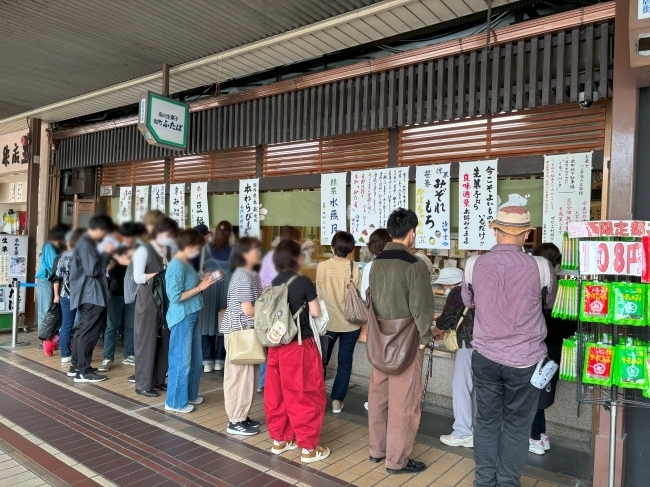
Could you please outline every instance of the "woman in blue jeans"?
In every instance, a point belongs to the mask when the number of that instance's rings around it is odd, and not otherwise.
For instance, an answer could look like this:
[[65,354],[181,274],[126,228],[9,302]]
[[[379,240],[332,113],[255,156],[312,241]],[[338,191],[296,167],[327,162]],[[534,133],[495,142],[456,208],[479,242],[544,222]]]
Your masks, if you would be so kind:
[[169,364],[168,373],[167,394],[165,410],[181,413],[191,413],[194,409],[194,405],[203,403],[203,398],[198,395],[200,378],[202,371],[202,354],[201,331],[198,321],[199,312],[203,307],[202,292],[216,281],[211,273],[206,274],[202,281],[190,261],[199,255],[205,241],[203,235],[195,229],[181,231],[177,239],[178,252],[169,264],[165,273],[166,291],[169,301],[169,306],[166,316],[168,326],[170,330],[170,339],[168,359]]
[[51,277],[53,276],[54,262],[56,258],[61,252],[65,250],[65,235],[70,229],[69,225],[62,224],[58,224],[49,231],[49,240],[43,246],[39,259],[39,263],[38,270],[35,276],[37,283],[37,326],[40,332],[42,320],[53,302],[53,284]]

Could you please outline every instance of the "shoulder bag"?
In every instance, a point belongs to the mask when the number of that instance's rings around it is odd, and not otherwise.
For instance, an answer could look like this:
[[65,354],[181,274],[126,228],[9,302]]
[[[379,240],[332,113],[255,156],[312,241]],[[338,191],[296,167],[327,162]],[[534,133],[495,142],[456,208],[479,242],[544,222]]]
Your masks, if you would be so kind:
[[443,334],[443,343],[446,349],[450,351],[454,351],[458,350],[457,331],[456,331],[464,319],[469,308],[465,307],[456,325],[455,329],[445,330]]
[[244,328],[241,324],[241,316],[239,317],[240,325],[240,329],[233,331],[228,335],[227,345],[227,358],[230,363],[236,365],[254,365],[261,364],[266,362],[266,353],[265,349],[260,342],[254,328]]
[[353,269],[354,263],[350,260],[350,278],[348,283],[344,309],[344,317],[350,324],[359,325],[365,324],[368,320],[368,310],[353,282]]

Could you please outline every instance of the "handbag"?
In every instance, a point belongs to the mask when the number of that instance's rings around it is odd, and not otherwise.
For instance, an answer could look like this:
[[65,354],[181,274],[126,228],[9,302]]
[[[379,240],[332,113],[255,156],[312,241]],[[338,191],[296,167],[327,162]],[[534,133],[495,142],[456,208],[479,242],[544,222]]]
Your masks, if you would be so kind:
[[454,351],[458,350],[457,331],[456,331],[464,319],[468,309],[466,306],[459,319],[455,329],[445,330],[443,334],[443,343],[446,349],[450,351]]
[[309,319],[310,317],[310,324],[314,337],[319,336],[324,336],[327,330],[327,325],[329,321],[329,314],[325,303],[323,299],[318,298],[318,300],[321,312],[320,316],[316,318],[312,317],[310,312]]
[[368,310],[353,282],[353,269],[354,263],[350,260],[350,279],[347,287],[347,291],[344,308],[344,317],[348,323],[356,325],[362,325],[368,321]]
[[227,358],[231,364],[238,365],[254,365],[261,364],[266,362],[266,353],[265,349],[261,344],[253,327],[231,332],[228,336]]
[[150,290],[151,294],[159,315],[161,319],[161,323],[159,331],[159,336],[161,336],[161,331],[168,328],[166,318],[166,314],[169,306],[169,302],[166,290],[165,274],[167,270],[163,269],[158,272],[149,280],[147,284]]
[[49,308],[42,320],[41,327],[38,337],[41,340],[49,340],[57,332],[60,327],[61,319],[61,308],[59,303],[53,303]]

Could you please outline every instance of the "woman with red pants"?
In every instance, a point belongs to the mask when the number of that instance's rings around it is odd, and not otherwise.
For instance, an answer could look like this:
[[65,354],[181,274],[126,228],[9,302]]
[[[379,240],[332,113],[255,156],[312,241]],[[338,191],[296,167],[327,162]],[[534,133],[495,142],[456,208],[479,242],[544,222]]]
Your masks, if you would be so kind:
[[273,286],[287,284],[290,313],[295,314],[302,308],[299,318],[299,323],[303,345],[299,345],[297,336],[291,343],[268,349],[264,403],[269,434],[273,442],[272,453],[279,454],[289,450],[302,449],[301,461],[307,464],[322,460],[329,456],[331,449],[319,445],[319,441],[326,403],[326,398],[321,356],[310,326],[309,314],[314,317],[320,316],[320,310],[314,285],[308,277],[299,274],[302,266],[301,245],[292,240],[282,240],[274,251],[273,262],[279,274],[272,281]]

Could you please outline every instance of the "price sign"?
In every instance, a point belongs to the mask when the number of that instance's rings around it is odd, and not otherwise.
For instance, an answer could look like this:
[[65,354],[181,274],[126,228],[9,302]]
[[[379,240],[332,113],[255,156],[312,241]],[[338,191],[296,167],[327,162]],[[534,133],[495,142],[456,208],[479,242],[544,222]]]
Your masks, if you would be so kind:
[[643,242],[597,242],[591,241],[581,242],[580,263],[580,274],[595,274],[622,275],[642,277],[644,282],[648,282],[647,262],[648,258],[648,238],[644,237]]

